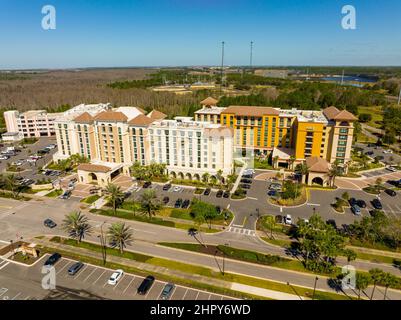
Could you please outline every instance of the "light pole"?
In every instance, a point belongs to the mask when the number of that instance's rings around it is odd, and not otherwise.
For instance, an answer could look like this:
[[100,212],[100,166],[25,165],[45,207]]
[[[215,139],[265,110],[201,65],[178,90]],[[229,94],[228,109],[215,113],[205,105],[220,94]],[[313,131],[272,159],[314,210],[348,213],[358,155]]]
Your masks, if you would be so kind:
[[101,239],[100,240],[102,251],[103,265],[107,264],[106,263],[107,254],[106,249],[104,236],[103,231],[103,226],[106,222],[105,221],[101,224],[100,228],[101,232],[100,236],[97,236]]
[[[225,251],[223,251],[223,266],[222,273],[224,277],[225,274]],[[225,246],[228,247],[229,247],[229,243],[225,243]]]
[[317,282],[319,278],[317,277],[316,276],[314,284],[314,288],[313,293],[312,300],[314,300],[316,288]]

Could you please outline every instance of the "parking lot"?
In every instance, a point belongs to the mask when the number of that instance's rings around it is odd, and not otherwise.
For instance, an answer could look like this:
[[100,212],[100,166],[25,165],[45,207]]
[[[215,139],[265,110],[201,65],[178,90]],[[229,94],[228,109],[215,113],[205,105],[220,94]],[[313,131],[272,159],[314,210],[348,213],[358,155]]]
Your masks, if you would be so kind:
[[[56,285],[61,287],[84,292],[89,292],[106,299],[139,300],[159,300],[162,291],[167,282],[156,280],[144,296],[137,294],[137,289],[145,277],[132,274],[125,273],[115,286],[107,283],[114,270],[87,264],[74,276],[69,275],[67,270],[75,261],[66,258],[62,258],[55,264],[56,274]],[[20,300],[27,299],[44,299],[49,292],[41,288],[41,280],[42,278],[41,269],[45,260],[50,255],[45,255],[34,265],[30,267],[22,266],[10,263],[1,270],[0,283],[0,299],[2,299],[2,289],[8,299]],[[176,285],[173,292],[170,297],[170,300],[233,300],[234,298],[211,293],[182,286]],[[27,286],[19,285],[19,281],[27,283]],[[33,291],[32,288],[32,283],[36,284]],[[14,282],[15,277],[18,281]]]

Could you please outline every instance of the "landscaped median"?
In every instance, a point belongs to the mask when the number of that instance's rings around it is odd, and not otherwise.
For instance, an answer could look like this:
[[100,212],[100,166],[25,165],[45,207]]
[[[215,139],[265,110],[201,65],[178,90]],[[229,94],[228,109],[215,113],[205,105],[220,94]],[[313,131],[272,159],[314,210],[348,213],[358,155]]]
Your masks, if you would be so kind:
[[[250,286],[256,290],[258,288],[276,291],[276,296],[281,292],[292,295],[298,299],[298,295],[302,297],[310,298],[313,293],[313,289],[289,285],[283,283],[242,275],[225,272],[224,274],[205,267],[159,258],[127,251],[122,254],[116,249],[108,248],[107,262],[105,266],[114,269],[120,268],[128,272],[144,275],[148,275],[150,273],[159,279],[168,281],[216,293],[228,295],[240,298],[255,299],[259,299],[263,297],[232,290],[232,288],[240,288],[240,285]],[[85,242],[78,243],[74,240],[66,239],[58,237],[54,237],[49,241],[37,240],[41,245],[43,250],[47,252],[52,252],[56,251],[66,257],[97,265],[103,265],[101,258],[101,247],[97,244]],[[316,290],[315,295],[315,299],[324,300],[332,300],[347,299],[346,296],[333,293]]]

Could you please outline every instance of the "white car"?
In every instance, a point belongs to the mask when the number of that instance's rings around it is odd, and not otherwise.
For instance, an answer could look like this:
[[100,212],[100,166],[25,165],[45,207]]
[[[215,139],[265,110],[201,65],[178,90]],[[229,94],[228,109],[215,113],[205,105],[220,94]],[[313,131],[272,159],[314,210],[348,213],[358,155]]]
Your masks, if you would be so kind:
[[108,281],[108,284],[112,285],[116,285],[123,275],[124,274],[123,270],[119,269],[115,271],[111,276]]
[[7,156],[2,155],[1,157],[0,155],[0,160],[7,160],[10,158]]
[[392,172],[396,172],[397,170],[395,167],[391,166],[387,167],[386,169]]
[[388,154],[394,153],[393,152],[393,151],[389,149],[388,150],[384,150],[383,153]]
[[284,220],[285,224],[290,225],[292,224],[292,219],[291,215],[287,214],[284,218]]
[[176,186],[175,186],[173,190],[174,192],[178,192],[182,190],[182,187]]

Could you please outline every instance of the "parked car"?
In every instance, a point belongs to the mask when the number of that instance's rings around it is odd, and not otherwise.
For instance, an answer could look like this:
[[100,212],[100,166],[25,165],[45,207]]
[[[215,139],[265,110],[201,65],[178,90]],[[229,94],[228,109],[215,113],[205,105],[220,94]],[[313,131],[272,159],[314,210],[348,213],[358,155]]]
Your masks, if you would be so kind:
[[61,254],[57,253],[53,253],[45,262],[44,265],[47,266],[52,266],[61,258]]
[[145,189],[150,187],[152,183],[150,181],[146,181],[143,185],[144,190]]
[[183,200],[180,198],[176,200],[174,207],[176,208],[180,208],[182,204]]
[[217,199],[218,198],[221,198],[223,195],[224,191],[222,190],[218,190],[216,194]]
[[360,207],[359,206],[355,204],[355,206],[354,204],[351,208],[351,211],[356,215],[360,215],[361,213]]
[[244,178],[240,180],[241,183],[245,183],[250,184],[253,182],[251,181],[253,180]]
[[348,201],[351,207],[355,205],[357,205],[357,200],[356,199],[352,197],[352,199],[351,197]]
[[240,187],[243,189],[250,189],[251,187],[251,185],[247,184],[240,184]]
[[184,200],[181,206],[181,207],[185,209],[189,207],[190,205],[190,200],[186,199],[187,200]]
[[92,194],[97,194],[99,192],[100,188],[98,187],[93,187],[89,189],[89,193]]
[[364,153],[369,156],[375,155],[374,154],[374,152],[372,151],[368,151]]
[[0,158],[0,160],[8,160],[10,157],[6,155],[1,155]]
[[292,223],[292,219],[291,215],[287,214],[284,218],[284,223],[288,225],[291,225]]
[[45,219],[44,222],[44,226],[48,227],[49,228],[53,228],[57,226],[57,224],[52,220],[48,218],[49,219]]
[[68,270],[68,274],[72,276],[76,274],[84,265],[82,262],[77,262],[73,264]]
[[171,184],[165,184],[163,187],[163,191],[167,191],[171,188]]
[[271,183],[269,187],[270,190],[276,190],[278,191],[282,189],[282,185],[279,183]]
[[60,199],[69,199],[69,197],[70,197],[72,193],[71,190],[68,190],[64,192],[60,197]]
[[164,300],[168,300],[171,296],[174,290],[175,286],[174,284],[168,283],[167,283],[163,289],[163,290],[160,296],[160,299]]
[[267,193],[268,196],[273,197],[277,196],[278,194],[277,190],[269,190]]
[[373,207],[378,210],[382,210],[383,208],[381,203],[380,200],[376,199],[373,199],[372,202]]
[[77,178],[73,178],[68,181],[71,183],[75,183],[79,180]]
[[250,174],[243,174],[241,177],[241,179],[251,179],[254,177]]
[[394,152],[390,149],[386,149],[388,150],[383,150],[383,153],[388,154],[390,154]]
[[170,200],[169,197],[165,196],[162,201],[165,206],[169,201]]
[[137,291],[137,293],[141,295],[145,295],[152,286],[155,280],[156,279],[152,276],[147,276],[142,282],[138,288]]
[[387,170],[392,172],[396,172],[398,170],[396,168],[392,166],[390,166],[386,167]]
[[173,190],[175,192],[180,192],[182,189],[183,188],[179,186],[175,186]]
[[357,203],[358,207],[362,208],[366,208],[367,205],[365,201],[360,199],[361,200],[357,200],[356,205]]
[[120,269],[117,269],[111,276],[108,281],[108,284],[112,285],[116,285],[123,275],[124,273],[124,271]]
[[203,194],[207,196],[211,193],[211,188],[206,188]]
[[391,196],[394,197],[397,195],[396,191],[395,191],[391,189],[386,189],[385,192],[386,193]]
[[225,191],[223,195],[223,198],[229,198],[230,196],[230,192],[229,191]]

